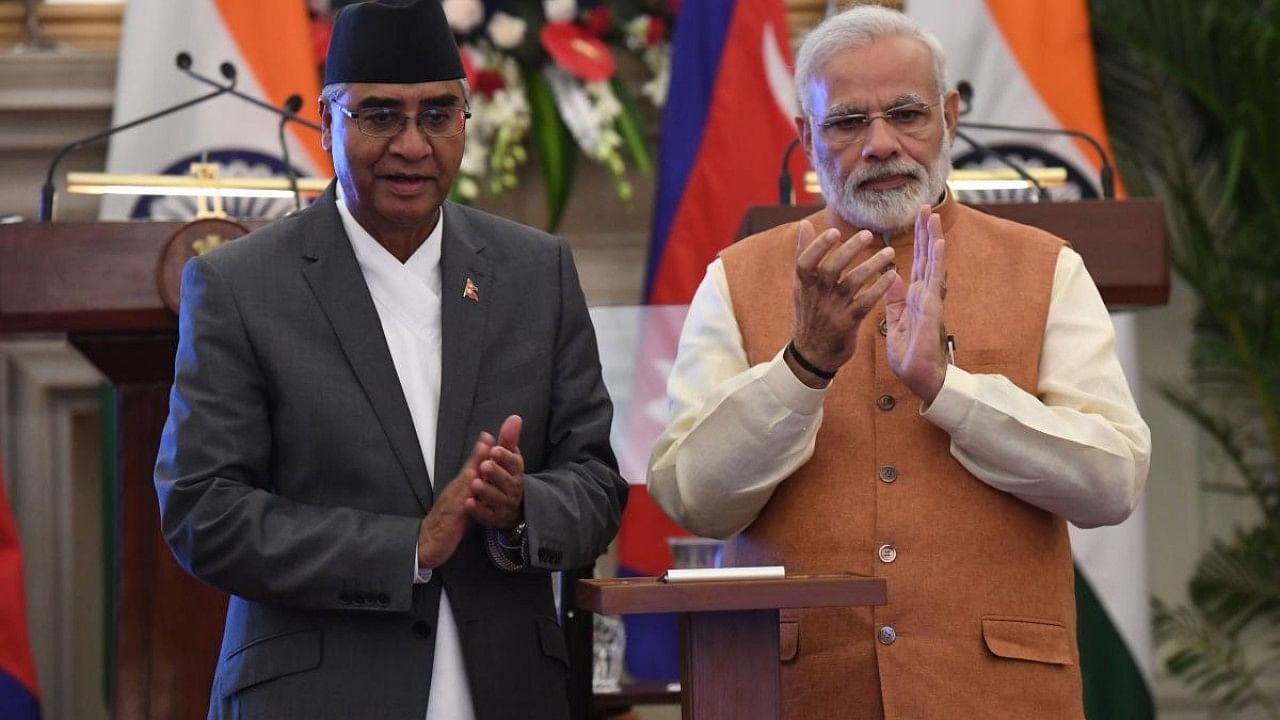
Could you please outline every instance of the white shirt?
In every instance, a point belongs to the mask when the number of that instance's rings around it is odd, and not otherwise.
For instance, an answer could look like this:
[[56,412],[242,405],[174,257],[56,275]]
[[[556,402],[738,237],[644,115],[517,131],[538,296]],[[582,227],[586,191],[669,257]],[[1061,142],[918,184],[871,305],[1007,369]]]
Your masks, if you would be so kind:
[[[373,238],[354,218],[346,206],[339,184],[337,206],[344,227],[372,296],[417,435],[426,467],[434,474],[434,467],[441,375],[441,244],[443,233],[443,211],[431,234],[403,264]],[[439,609],[427,720],[474,720],[474,712],[456,624],[447,595],[442,587]],[[419,575],[419,580],[430,579],[428,571]]]
[[[1057,261],[1042,347],[1036,395],[1028,394],[1001,375],[976,374],[948,365],[942,390],[922,415],[951,435],[950,454],[980,480],[1084,528],[1120,523],[1138,504],[1149,467],[1150,432],[1138,413],[1114,350],[1114,329],[1104,305],[1078,254],[1064,247]],[[697,534],[725,538],[748,527],[768,501],[776,487],[813,456],[826,390],[809,388],[796,378],[779,353],[770,361],[749,368],[722,261],[713,261],[691,304],[668,385],[671,422],[650,456],[648,493],[676,521]],[[746,438],[768,438],[767,442],[742,441]]]

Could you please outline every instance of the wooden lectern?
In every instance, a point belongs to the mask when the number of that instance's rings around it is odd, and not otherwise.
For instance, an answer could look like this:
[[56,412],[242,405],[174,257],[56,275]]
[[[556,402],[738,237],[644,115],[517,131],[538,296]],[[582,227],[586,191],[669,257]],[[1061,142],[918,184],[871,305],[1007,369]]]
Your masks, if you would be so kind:
[[[145,720],[203,716],[218,651],[227,598],[192,578],[176,563],[161,536],[152,473],[172,379],[178,320],[163,301],[156,273],[169,241],[185,224],[175,222],[68,223],[0,225],[0,334],[62,332],[116,387],[118,422],[118,494],[119,562],[113,714],[114,720]],[[986,206],[984,210],[1054,231],[1079,249],[1109,305],[1126,307],[1164,303],[1169,293],[1162,207],[1153,200]],[[753,208],[744,222],[744,230],[754,231],[810,214],[815,208]],[[612,604],[623,590],[601,590],[604,612],[617,612]]]
[[579,581],[576,597],[577,605],[597,613],[618,614],[669,612],[680,613],[681,641],[681,700],[683,720],[773,720],[780,716],[779,609],[787,608],[841,607],[883,605],[888,597],[886,579],[845,575],[823,575],[764,580],[714,581],[667,584],[654,577]]
[[65,223],[0,225],[0,335],[30,332],[60,332],[115,385],[118,431],[118,584],[112,717],[119,720],[204,717],[219,648],[227,597],[191,577],[175,561],[161,535],[152,474],[162,428],[167,412],[177,334],[177,318],[161,300],[156,271],[164,248],[185,222],[69,222]]

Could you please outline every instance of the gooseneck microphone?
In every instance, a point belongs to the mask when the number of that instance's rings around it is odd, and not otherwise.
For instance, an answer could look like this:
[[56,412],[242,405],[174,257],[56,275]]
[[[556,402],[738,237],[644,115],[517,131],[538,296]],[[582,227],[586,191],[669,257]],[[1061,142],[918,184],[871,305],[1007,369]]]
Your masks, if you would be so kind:
[[[207,101],[227,93],[234,93],[236,78],[235,67],[225,62],[222,67],[222,75],[229,82],[225,85],[210,80],[209,84],[213,85],[216,90],[145,116],[65,145],[56,153],[49,165],[45,181],[41,189],[39,208],[39,222],[49,222],[53,219],[56,197],[55,174],[58,166],[66,154],[87,145],[102,141],[117,133],[139,126]],[[175,61],[177,66],[187,72],[191,64],[191,56],[184,52],[178,54]]]
[[[961,121],[959,125],[966,128],[1028,134],[1066,136],[1083,140],[1092,147],[1100,161],[1099,182],[1104,199],[1113,199],[1115,195],[1114,168],[1100,142],[1092,136],[1082,131],[1070,129],[1035,127]],[[966,81],[961,81],[956,85],[962,99],[968,106],[973,95],[972,85]]]
[[294,198],[294,211],[301,210],[301,202],[296,173],[291,163],[288,145],[285,132],[287,123],[296,117],[296,113],[301,109],[303,102],[299,95],[293,94],[287,98],[280,115],[280,121],[278,125],[278,136],[286,175],[289,181],[289,186]]
[[793,204],[793,181],[789,169],[789,165],[791,154],[800,144],[800,140],[797,138],[790,143],[785,150],[782,157],[781,166],[778,182],[778,201],[780,205],[788,206]]
[[960,80],[957,84],[956,89],[962,106],[958,110],[958,116],[966,116],[972,109],[973,88],[971,83],[966,80]]
[[[270,104],[233,88],[228,90],[231,95],[282,117],[287,121],[296,123],[319,132],[321,127],[296,115],[296,110],[291,113],[285,110]],[[179,63],[179,68],[190,77],[202,83],[216,87],[221,87],[220,83],[190,68],[190,62],[185,66]],[[220,66],[224,76],[229,68],[234,76],[235,70],[234,66],[225,62]]]
[[1037,203],[1045,200],[1045,189],[1027,170],[1006,155],[978,141],[971,136],[957,129],[955,132],[956,136],[968,144],[981,155],[991,157],[1013,170],[1018,176],[1029,184],[1034,190]]

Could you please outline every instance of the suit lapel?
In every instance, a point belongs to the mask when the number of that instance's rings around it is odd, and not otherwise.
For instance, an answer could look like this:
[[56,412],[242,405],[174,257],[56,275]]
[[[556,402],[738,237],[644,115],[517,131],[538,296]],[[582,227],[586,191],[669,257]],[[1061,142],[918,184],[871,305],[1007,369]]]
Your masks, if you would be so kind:
[[336,209],[333,184],[305,214],[306,225],[303,230],[304,276],[322,309],[328,318],[346,357],[371,404],[412,489],[425,511],[431,507],[433,499],[431,484],[406,400],[370,293]]
[[492,304],[493,271],[483,254],[485,242],[473,232],[466,213],[451,203],[445,203],[442,254],[442,367],[435,475],[438,482],[452,477],[461,466],[475,439],[466,435],[471,415],[489,308]]

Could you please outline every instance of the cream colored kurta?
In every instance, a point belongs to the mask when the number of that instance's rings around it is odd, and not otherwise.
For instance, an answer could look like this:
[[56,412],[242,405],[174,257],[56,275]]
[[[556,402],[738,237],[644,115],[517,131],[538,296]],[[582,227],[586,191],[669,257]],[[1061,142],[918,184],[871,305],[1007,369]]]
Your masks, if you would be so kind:
[[[1035,395],[1022,391],[1002,375],[974,374],[950,365],[941,392],[922,415],[951,435],[951,454],[980,480],[1084,528],[1113,524],[1128,516],[1140,499],[1149,464],[1150,433],[1137,411],[1114,351],[1113,324],[1077,252],[1064,247],[1057,260]],[[813,455],[827,389],[810,389],[794,376],[779,353],[769,362],[750,368],[732,307],[722,260],[713,261],[691,304],[668,385],[671,422],[653,450],[648,477],[649,494],[680,524],[699,534],[726,538],[750,524],[779,484]],[[732,443],[725,438],[769,437],[768,443]]]
[[[651,495],[698,533],[739,534],[732,545],[737,563],[781,562],[798,573],[849,572],[887,577],[891,596],[886,606],[784,612],[779,630],[785,717],[822,717],[833,708],[853,708],[857,717],[920,720],[959,717],[1078,719],[1081,711],[1070,550],[1063,518],[1082,524],[1118,522],[1137,501],[1146,472],[1148,432],[1135,410],[1112,349],[1112,332],[1105,308],[1079,262],[1052,236],[949,203],[939,208],[948,242],[949,295],[945,309],[947,329],[958,338],[957,360],[933,406],[925,410],[888,366],[882,307],[859,327],[857,351],[826,391],[809,391],[777,357],[790,335],[795,223],[769,230],[726,250],[694,302],[671,381],[674,421],[651,463]],[[909,232],[892,238],[901,270],[910,268],[912,244]],[[853,230],[821,212],[810,219],[817,225]]]
[[[337,207],[362,273],[370,290],[411,416],[427,468],[434,468],[441,374],[441,244],[443,233],[443,214],[426,240],[406,262],[401,263],[360,226],[345,205],[339,184]],[[446,593],[442,586],[439,609],[427,720],[474,720],[474,712],[456,624]],[[430,571],[423,571],[415,581],[424,581],[430,578]],[[440,478],[433,478],[433,483],[440,489]]]

